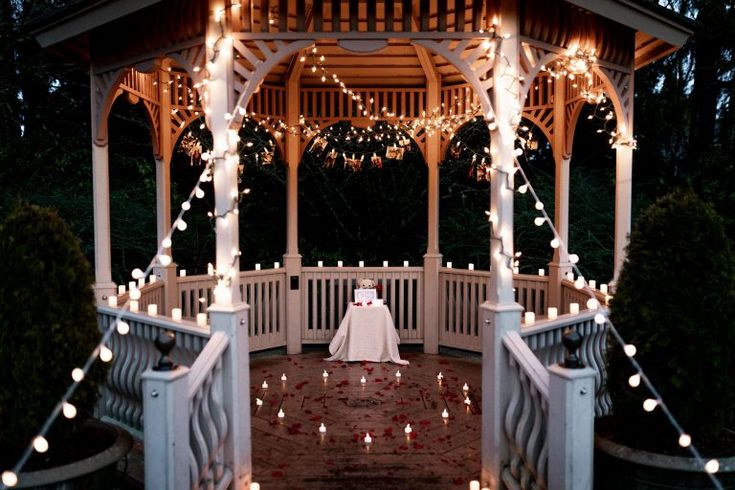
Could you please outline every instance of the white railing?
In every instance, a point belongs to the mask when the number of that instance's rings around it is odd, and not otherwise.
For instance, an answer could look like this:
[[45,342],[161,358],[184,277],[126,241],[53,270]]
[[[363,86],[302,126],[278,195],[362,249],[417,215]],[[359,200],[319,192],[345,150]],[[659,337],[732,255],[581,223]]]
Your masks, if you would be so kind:
[[[151,283],[147,283],[139,288],[141,296],[138,302],[139,311],[147,311],[147,307],[152,304],[155,304],[159,306],[159,311],[162,311],[162,307],[164,303],[164,283],[161,281],[156,281]],[[121,305],[128,301],[129,297],[129,292],[117,295],[117,304]]]
[[[440,303],[439,308],[440,345],[479,352],[481,348],[482,335],[480,305],[487,299],[487,287],[490,277],[490,271],[482,271],[442,268],[439,274]],[[548,276],[517,274],[513,276],[516,301],[528,311],[533,311],[538,317],[545,315],[548,295]]]
[[[249,314],[250,336],[250,350],[254,351],[284,346],[286,342],[286,275],[284,269],[270,269],[258,271],[245,271],[240,273],[240,289],[242,300],[250,306]],[[198,313],[205,313],[213,300],[213,292],[214,282],[212,277],[207,275],[178,277],[179,300],[183,318],[195,319]]]
[[600,417],[610,413],[612,405],[606,386],[607,377],[606,368],[606,356],[608,328],[607,324],[598,324],[593,320],[597,310],[586,310],[577,315],[563,315],[554,320],[543,320],[532,325],[521,329],[521,336],[539,360],[543,366],[549,366],[564,360],[565,350],[561,339],[567,330],[576,330],[582,337],[582,344],[578,352],[579,357],[584,365],[595,371],[595,410],[596,416]]
[[223,404],[223,356],[229,345],[229,339],[224,332],[215,332],[191,368],[188,375],[188,403],[190,427],[189,452],[191,487],[204,489],[209,488],[226,488],[232,480],[232,471],[224,465],[224,447],[228,431],[228,420]]
[[382,296],[392,315],[399,336],[402,343],[423,342],[423,267],[367,267],[361,268],[349,267],[310,267],[302,269],[302,343],[316,343],[329,342],[335,334],[344,315],[348,302],[352,301],[354,290],[362,278],[369,278],[382,287]]
[[507,488],[537,489],[547,489],[548,447],[547,431],[549,422],[549,374],[516,332],[510,332],[503,337],[503,344],[508,352],[509,369],[511,392],[504,418],[504,427],[510,454],[509,462],[502,472],[502,478]]
[[[191,366],[209,338],[209,331],[187,321],[175,322],[165,317],[154,317],[144,314],[126,312],[122,318],[130,327],[129,334],[123,335],[113,332],[108,347],[113,351],[113,361],[105,384],[102,388],[99,406],[100,416],[108,418],[126,426],[134,431],[140,431],[143,427],[142,417],[143,413],[141,376],[144,371],[154,365],[160,356],[154,345],[155,340],[162,331],[171,330],[177,334],[177,345],[172,353],[172,357],[176,363],[185,366]],[[120,310],[98,305],[98,320],[100,329],[105,332],[114,321]]]
[[[590,296],[586,289],[577,289],[572,281],[563,278],[561,285],[562,297],[561,301],[562,303],[560,313],[567,313],[570,311],[569,306],[572,303],[577,303],[581,309],[584,309]],[[608,296],[600,291],[595,289],[592,290],[595,297],[601,305],[607,305]]]

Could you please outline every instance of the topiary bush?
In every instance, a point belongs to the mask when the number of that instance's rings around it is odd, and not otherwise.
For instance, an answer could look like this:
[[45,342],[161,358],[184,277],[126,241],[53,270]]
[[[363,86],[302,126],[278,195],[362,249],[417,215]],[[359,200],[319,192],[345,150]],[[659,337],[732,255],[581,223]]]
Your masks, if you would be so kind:
[[[732,434],[723,428],[735,429],[735,319],[735,259],[720,219],[713,209],[690,191],[677,191],[659,200],[640,217],[631,234],[626,258],[611,305],[611,318],[625,340],[637,347],[636,358],[684,429],[692,435],[694,443],[708,452],[735,453]],[[659,407],[649,414],[642,409],[643,400],[653,397],[645,387],[631,388],[627,378],[636,373],[616,342],[609,352],[609,390],[613,401],[615,425],[622,441],[633,447],[669,453],[683,451],[677,445],[678,436]]]
[[[0,370],[0,426],[3,430],[0,458],[4,468],[12,465],[32,439],[72,381],[70,374],[73,368],[81,366],[99,341],[91,267],[81,251],[79,243],[65,222],[53,211],[35,206],[21,204],[9,214],[0,226]],[[77,419],[69,420],[60,415],[48,436],[51,450],[35,459],[31,466],[42,466],[45,460],[58,460],[61,453],[70,451],[68,444],[63,443],[92,412],[98,393],[97,384],[104,378],[104,369],[97,362],[70,400],[78,409]]]

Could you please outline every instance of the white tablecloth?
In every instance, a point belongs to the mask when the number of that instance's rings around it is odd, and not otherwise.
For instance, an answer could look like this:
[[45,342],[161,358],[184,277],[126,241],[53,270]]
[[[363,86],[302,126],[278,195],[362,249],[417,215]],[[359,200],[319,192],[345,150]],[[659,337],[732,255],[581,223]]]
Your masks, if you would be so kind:
[[386,306],[354,306],[351,302],[337,332],[329,345],[329,350],[332,356],[326,360],[387,362],[391,361],[397,364],[408,365],[409,361],[401,360],[398,348],[400,341],[389,310]]

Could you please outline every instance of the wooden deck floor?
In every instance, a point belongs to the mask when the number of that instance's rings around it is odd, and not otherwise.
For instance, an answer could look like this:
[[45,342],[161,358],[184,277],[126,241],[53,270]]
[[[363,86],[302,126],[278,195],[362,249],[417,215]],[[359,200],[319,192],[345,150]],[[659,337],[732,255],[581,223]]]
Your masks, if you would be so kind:
[[[253,408],[253,451],[254,479],[265,489],[348,489],[352,488],[401,489],[465,489],[471,479],[478,479],[480,470],[480,390],[481,369],[479,360],[414,353],[401,354],[411,366],[399,366],[388,363],[345,363],[323,361],[327,354],[325,350],[294,356],[276,356],[257,358],[251,361],[251,392]],[[462,387],[465,382],[469,385],[470,407],[465,406]],[[441,387],[435,378],[440,370],[446,376]],[[450,415],[449,421],[444,422],[440,414],[446,407]],[[368,446],[362,441],[367,431],[374,441]],[[328,432],[323,436],[317,431],[323,421]],[[414,431],[408,437],[403,431],[409,422]],[[330,374],[326,382],[321,377],[325,368]],[[400,382],[396,381],[395,373],[399,368],[402,374]],[[283,419],[276,417],[280,408],[286,413]],[[265,379],[269,386],[266,391],[260,386]],[[258,408],[255,398],[260,398],[265,402]],[[284,384],[280,379],[284,372],[288,379]],[[363,386],[359,380],[363,375],[367,381]]]

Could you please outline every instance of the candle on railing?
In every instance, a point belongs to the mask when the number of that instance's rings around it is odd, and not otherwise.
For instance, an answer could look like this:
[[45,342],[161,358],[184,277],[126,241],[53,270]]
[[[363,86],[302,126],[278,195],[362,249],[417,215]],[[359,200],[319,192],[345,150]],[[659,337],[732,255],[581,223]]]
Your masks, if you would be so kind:
[[274,262],[274,269],[279,269],[280,267],[280,262]]
[[468,266],[468,270],[474,270],[474,265],[473,263],[469,263]]
[[260,271],[261,269],[261,265],[260,263],[256,263],[255,265],[255,269],[256,271]]
[[207,314],[205,313],[198,313],[196,317],[196,322],[199,327],[206,327],[207,325]]
[[118,306],[117,297],[118,296],[112,295],[108,297],[108,306],[112,307],[116,307]]
[[280,379],[281,379],[282,382],[286,382],[287,381],[287,377],[285,373],[283,373]]
[[321,423],[319,429],[318,429],[321,434],[325,434],[327,431],[326,427],[324,423]]
[[149,277],[149,283],[152,284],[156,282],[157,280],[157,276],[155,274],[151,274]]
[[139,302],[136,300],[130,300],[129,303],[129,307],[131,312],[136,313],[139,311]]
[[465,382],[462,388],[463,392],[468,392],[469,390],[469,385]]
[[285,417],[285,413],[282,408],[280,408],[277,414],[277,415],[279,419],[283,419]]
[[550,321],[551,320],[557,319],[558,315],[558,311],[556,307],[548,307],[547,312],[547,317]]
[[579,303],[570,303],[569,308],[569,313],[572,314],[579,314]]
[[404,429],[404,433],[407,435],[409,435],[412,431],[411,425],[409,424],[408,423]]
[[596,280],[589,280],[588,283],[589,287],[593,289],[596,289],[597,283],[596,285]]
[[139,277],[137,281],[137,287],[140,288],[144,287],[146,283],[145,281],[145,277]]
[[409,267],[409,262],[410,261],[406,260],[404,261],[403,262],[403,266],[405,267]]
[[325,369],[322,374],[323,380],[326,382],[329,376],[329,374]]
[[361,259],[358,263],[358,267],[360,267],[360,268],[364,267],[364,261],[362,260]]
[[372,439],[369,433],[366,433],[365,438],[364,436],[364,441],[366,444],[370,444],[372,441]]
[[341,260],[340,259],[337,263],[337,267],[343,267],[343,261]]
[[521,273],[519,271],[519,267],[513,267],[513,274],[517,274]]
[[389,267],[389,262],[387,261],[383,261],[383,267]]
[[248,490],[261,490],[260,484],[256,482],[252,482],[250,485],[250,489]]
[[448,261],[446,265],[446,269],[447,268],[451,269],[453,266],[452,262],[450,261]]
[[480,482],[476,480],[473,480],[469,482],[469,490],[480,490]]
[[608,284],[601,284],[600,287],[600,292],[602,292],[604,294],[608,294]]
[[360,380],[361,384],[364,384],[362,385],[366,384],[366,379],[363,375]]
[[578,276],[574,284],[576,289],[583,289],[585,285],[585,280],[583,276]]
[[158,305],[156,304],[149,304],[147,307],[147,311],[148,315],[153,316],[157,316],[158,314]]
[[543,277],[544,275],[545,277],[545,269],[539,269],[538,271],[538,275]]
[[122,295],[123,294],[126,292],[126,286],[124,285],[119,285],[118,288],[118,294]]
[[128,284],[128,290],[136,289],[137,283],[136,281],[130,281]]
[[180,277],[186,277],[187,273],[185,269],[181,269],[179,272]]
[[317,267],[323,267],[323,261],[321,260],[320,259],[317,263]]
[[177,322],[182,320],[182,312],[181,308],[173,308],[171,312],[171,314],[172,320],[177,321]]
[[534,323],[535,323],[535,312],[525,312],[524,321],[526,325],[530,325]]
[[574,273],[572,272],[567,272],[566,275],[567,280],[572,281],[573,283],[574,279]]
[[445,408],[442,412],[441,416],[445,421],[449,418],[449,414],[447,409]]
[[261,386],[261,388],[265,390],[268,389],[268,384],[266,380],[264,380]]

